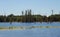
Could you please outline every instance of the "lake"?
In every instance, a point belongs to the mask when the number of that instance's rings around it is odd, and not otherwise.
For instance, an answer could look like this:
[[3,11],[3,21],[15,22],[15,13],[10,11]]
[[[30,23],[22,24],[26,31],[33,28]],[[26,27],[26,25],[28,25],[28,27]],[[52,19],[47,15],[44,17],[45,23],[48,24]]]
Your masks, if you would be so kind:
[[[60,28],[34,28],[30,29],[20,30],[0,30],[0,37],[60,37]],[[12,24],[8,23],[0,23],[0,26],[8,26],[6,27],[11,26],[60,26],[60,22],[55,22],[51,23],[47,22],[49,23],[44,22],[40,23],[41,22],[29,23],[21,23],[13,22]]]

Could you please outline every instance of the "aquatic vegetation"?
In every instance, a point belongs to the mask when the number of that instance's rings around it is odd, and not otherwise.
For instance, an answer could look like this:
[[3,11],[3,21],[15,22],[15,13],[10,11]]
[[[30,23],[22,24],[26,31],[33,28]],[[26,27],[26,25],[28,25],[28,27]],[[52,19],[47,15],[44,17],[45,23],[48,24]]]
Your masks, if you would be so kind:
[[12,26],[8,27],[0,27],[0,30],[24,30],[28,29],[39,28],[60,28],[60,26]]

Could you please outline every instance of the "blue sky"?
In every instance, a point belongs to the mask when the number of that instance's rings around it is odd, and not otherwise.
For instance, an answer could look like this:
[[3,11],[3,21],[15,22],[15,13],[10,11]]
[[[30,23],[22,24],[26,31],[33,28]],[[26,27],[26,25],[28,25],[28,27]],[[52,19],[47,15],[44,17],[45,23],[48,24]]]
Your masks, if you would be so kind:
[[58,14],[60,11],[60,0],[0,0],[0,15],[2,15],[6,14],[7,15],[12,14],[17,15],[21,15],[21,11],[28,10],[26,9],[31,9],[32,10],[32,14],[36,14],[47,15],[47,16],[51,15],[52,11],[51,13],[51,10],[54,10],[54,14]]

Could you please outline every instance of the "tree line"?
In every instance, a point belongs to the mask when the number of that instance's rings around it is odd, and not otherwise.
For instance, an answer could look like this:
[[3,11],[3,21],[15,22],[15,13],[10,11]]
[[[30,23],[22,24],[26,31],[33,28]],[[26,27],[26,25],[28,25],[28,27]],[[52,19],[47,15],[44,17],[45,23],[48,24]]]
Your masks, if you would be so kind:
[[23,10],[22,12],[22,15],[18,16],[11,14],[7,16],[3,15],[5,16],[1,15],[0,16],[0,22],[60,22],[60,14],[50,15],[49,17],[40,15],[32,15],[32,11],[30,10],[25,10],[25,15]]

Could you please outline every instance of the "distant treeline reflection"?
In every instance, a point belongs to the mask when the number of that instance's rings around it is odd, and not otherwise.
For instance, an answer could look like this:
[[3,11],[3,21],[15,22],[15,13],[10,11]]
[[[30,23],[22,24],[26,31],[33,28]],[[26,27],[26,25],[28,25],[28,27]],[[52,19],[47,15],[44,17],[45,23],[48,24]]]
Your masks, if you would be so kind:
[[16,16],[12,14],[11,14],[7,16],[3,15],[5,16],[1,15],[0,16],[0,22],[60,22],[60,14],[52,15],[48,16],[50,17],[39,15],[32,15],[32,11],[30,10],[26,10],[24,13],[22,10],[22,15],[18,16]]

